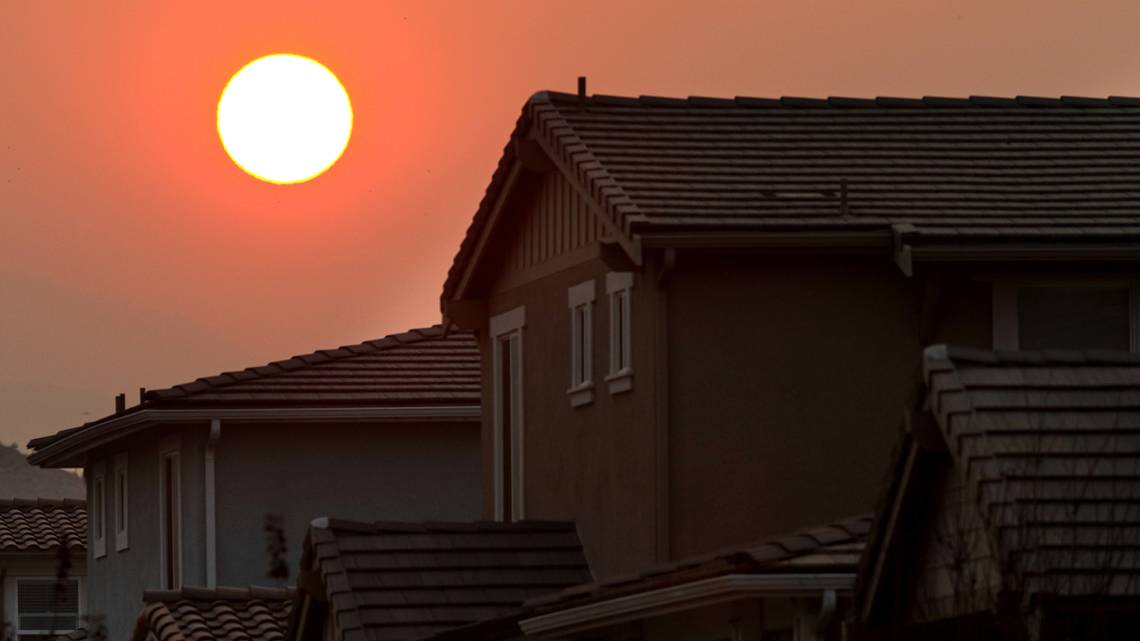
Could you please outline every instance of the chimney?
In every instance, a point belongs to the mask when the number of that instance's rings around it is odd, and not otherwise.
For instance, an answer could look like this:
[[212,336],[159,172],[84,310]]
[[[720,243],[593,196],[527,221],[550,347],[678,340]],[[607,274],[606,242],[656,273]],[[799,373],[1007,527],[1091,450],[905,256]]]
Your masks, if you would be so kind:
[[115,413],[122,413],[125,409],[125,400],[126,396],[125,393],[120,393],[115,396]]

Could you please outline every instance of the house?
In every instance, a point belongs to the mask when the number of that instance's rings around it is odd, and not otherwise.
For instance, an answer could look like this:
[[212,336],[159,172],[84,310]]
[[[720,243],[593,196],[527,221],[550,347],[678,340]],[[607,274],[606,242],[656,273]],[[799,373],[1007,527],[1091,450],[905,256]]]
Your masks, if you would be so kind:
[[861,574],[853,629],[858,639],[1106,639],[1134,637],[1140,618],[1140,355],[1117,352],[1037,351],[990,352],[937,345],[924,351],[922,398],[908,422]]
[[359,522],[322,518],[314,520],[306,538],[298,581],[299,591],[288,635],[289,641],[402,641],[410,639],[459,640],[487,639],[517,636],[517,623],[525,600],[591,581],[591,575],[573,524],[536,522],[426,523]]
[[432,328],[415,330],[356,345],[322,351],[164,389],[146,391],[140,403],[83,426],[31,441],[31,461],[44,467],[84,467],[92,525],[88,534],[86,610],[104,617],[109,639],[120,641],[131,636],[144,590],[272,584],[283,585],[300,556],[300,546],[309,521],[328,510],[356,518],[473,520],[479,514],[479,375],[477,349],[470,334]]
[[0,616],[5,626],[5,637],[16,641],[66,633],[80,628],[86,612],[82,598],[88,587],[85,578],[86,559],[84,553],[87,525],[86,509],[82,501],[67,499],[56,500],[50,499],[19,500],[0,499]]
[[144,606],[129,641],[280,641],[284,638],[295,593],[291,589],[266,587],[199,589],[185,587],[178,590],[146,591],[143,596]]
[[902,412],[922,390],[915,372],[925,345],[949,342],[978,349],[1136,349],[1140,333],[1135,290],[1140,245],[1139,99],[1114,98],[730,99],[590,96],[542,92],[527,100],[446,279],[440,299],[445,323],[477,332],[483,370],[483,517],[575,521],[592,568],[602,580],[874,508]]

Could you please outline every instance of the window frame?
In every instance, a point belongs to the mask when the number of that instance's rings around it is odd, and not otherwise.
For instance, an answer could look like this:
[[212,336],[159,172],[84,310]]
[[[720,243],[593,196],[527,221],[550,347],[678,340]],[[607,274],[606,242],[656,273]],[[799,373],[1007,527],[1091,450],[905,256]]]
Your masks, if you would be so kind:
[[[182,588],[183,568],[182,512],[181,439],[175,435],[165,438],[160,444],[158,458],[158,474],[159,504],[158,515],[159,525],[160,585],[161,589],[178,589]],[[171,476],[174,487],[168,491],[174,505],[168,505],[167,494],[166,470],[168,461],[173,461],[173,470]],[[170,516],[171,528],[167,527],[167,509],[171,510]],[[173,548],[169,556],[170,566],[168,567],[168,546]]]
[[595,280],[589,280],[570,287],[567,293],[567,301],[570,314],[570,385],[567,391],[571,407],[580,407],[592,402],[594,385],[593,374],[594,367],[593,350],[593,308],[596,296]]
[[[632,318],[632,292],[634,281],[633,272],[609,272],[606,277],[606,289],[609,302],[609,373],[605,379],[610,394],[618,394],[631,390],[633,381]],[[624,309],[625,314],[619,313]]]
[[112,476],[113,509],[115,540],[115,548],[118,553],[129,549],[129,490],[128,457],[126,452],[121,452],[114,457]]
[[93,557],[97,559],[104,558],[107,554],[107,519],[106,486],[106,464],[102,460],[92,465],[91,478],[90,525]]
[[[18,595],[20,581],[42,581],[54,583],[58,578],[48,575],[17,574],[13,576],[6,576],[3,581],[4,599],[3,603],[6,621],[10,628],[13,639],[19,639],[19,634],[42,636],[50,638],[62,636],[78,628],[53,630],[20,630],[20,619]],[[80,576],[69,576],[68,580],[75,581],[77,589],[76,623],[82,627],[85,610],[86,588],[84,577]]]
[[[493,507],[495,521],[517,521],[525,518],[525,457],[524,388],[523,381],[524,353],[523,340],[525,324],[525,307],[520,306],[490,318],[489,331],[492,350],[493,472]],[[510,344],[510,408],[503,408],[502,371],[501,361],[504,341]],[[506,411],[510,411],[509,434],[504,434],[504,419]],[[509,454],[510,469],[506,479],[504,473],[504,458]],[[509,437],[510,452],[504,451],[504,442]],[[507,487],[510,489],[510,506],[505,501]]]
[[1077,288],[1082,287],[1127,288],[1129,292],[1129,352],[1140,352],[1140,279],[1128,277],[1051,278],[1019,277],[996,279],[992,285],[992,348],[996,350],[1020,350],[1018,295],[1019,289],[1027,287],[1050,288]]

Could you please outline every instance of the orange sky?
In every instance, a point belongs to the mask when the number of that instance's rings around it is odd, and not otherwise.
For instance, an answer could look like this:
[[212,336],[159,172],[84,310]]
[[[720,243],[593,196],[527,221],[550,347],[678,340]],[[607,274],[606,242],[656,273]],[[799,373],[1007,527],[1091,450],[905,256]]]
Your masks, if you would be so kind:
[[[1093,3],[980,1],[734,2],[442,2],[34,2],[0,0],[0,441],[20,441],[108,413],[114,392],[160,386],[435,322],[442,280],[525,98],[539,88],[574,91],[576,75],[588,75],[591,93],[675,95],[1140,95],[1140,4],[1133,0]],[[256,181],[231,164],[215,137],[216,98],[231,74],[256,56],[291,51],[314,57],[336,72],[352,96],[356,117],[353,139],[337,166],[311,183],[285,187]]]

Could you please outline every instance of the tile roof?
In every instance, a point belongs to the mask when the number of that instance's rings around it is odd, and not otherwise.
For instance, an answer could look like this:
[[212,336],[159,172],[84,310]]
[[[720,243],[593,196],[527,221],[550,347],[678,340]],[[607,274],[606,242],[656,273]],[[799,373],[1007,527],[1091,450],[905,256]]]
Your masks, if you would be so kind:
[[805,529],[742,547],[737,547],[657,566],[642,572],[597,583],[582,584],[528,601],[528,607],[544,611],[573,607],[728,574],[789,573],[854,573],[858,567],[867,537],[871,529],[872,515],[868,514],[842,520],[823,526]]
[[52,551],[63,545],[74,550],[84,550],[86,545],[87,514],[84,501],[67,499],[61,500],[35,499],[16,499],[12,500],[0,500],[0,552]]
[[956,470],[974,497],[996,545],[1000,566],[1013,574],[1018,589],[1026,594],[1140,596],[1140,354],[1101,352],[990,352],[941,346],[927,348],[924,360],[927,401],[954,460]]
[[527,102],[447,277],[443,297],[452,298],[515,163],[517,144],[533,131],[565,176],[571,176],[594,198],[596,207],[627,235],[692,230],[741,231],[897,231],[913,242],[968,242],[984,239],[1140,239],[1140,98],[875,98],[684,98],[587,96],[540,91]]
[[480,367],[478,347],[471,332],[453,331],[444,336],[441,327],[437,325],[394,334],[380,339],[296,356],[264,365],[202,378],[168,388],[148,391],[143,403],[99,420],[30,441],[27,446],[34,451],[33,460],[40,458],[39,452],[66,438],[99,426],[110,420],[146,409],[169,409],[203,407],[231,407],[244,408],[273,407],[438,406],[477,406],[480,401]]
[[255,587],[243,588],[230,588],[222,587],[210,589],[184,587],[180,590],[162,591],[145,591],[143,599],[145,604],[132,635],[131,641],[278,641],[284,638],[295,593],[292,589]]
[[363,523],[319,518],[308,531],[302,561],[302,572],[318,573],[343,641],[404,641],[439,635],[489,620],[500,620],[518,613],[526,600],[592,580],[574,524],[537,522],[503,523]]

